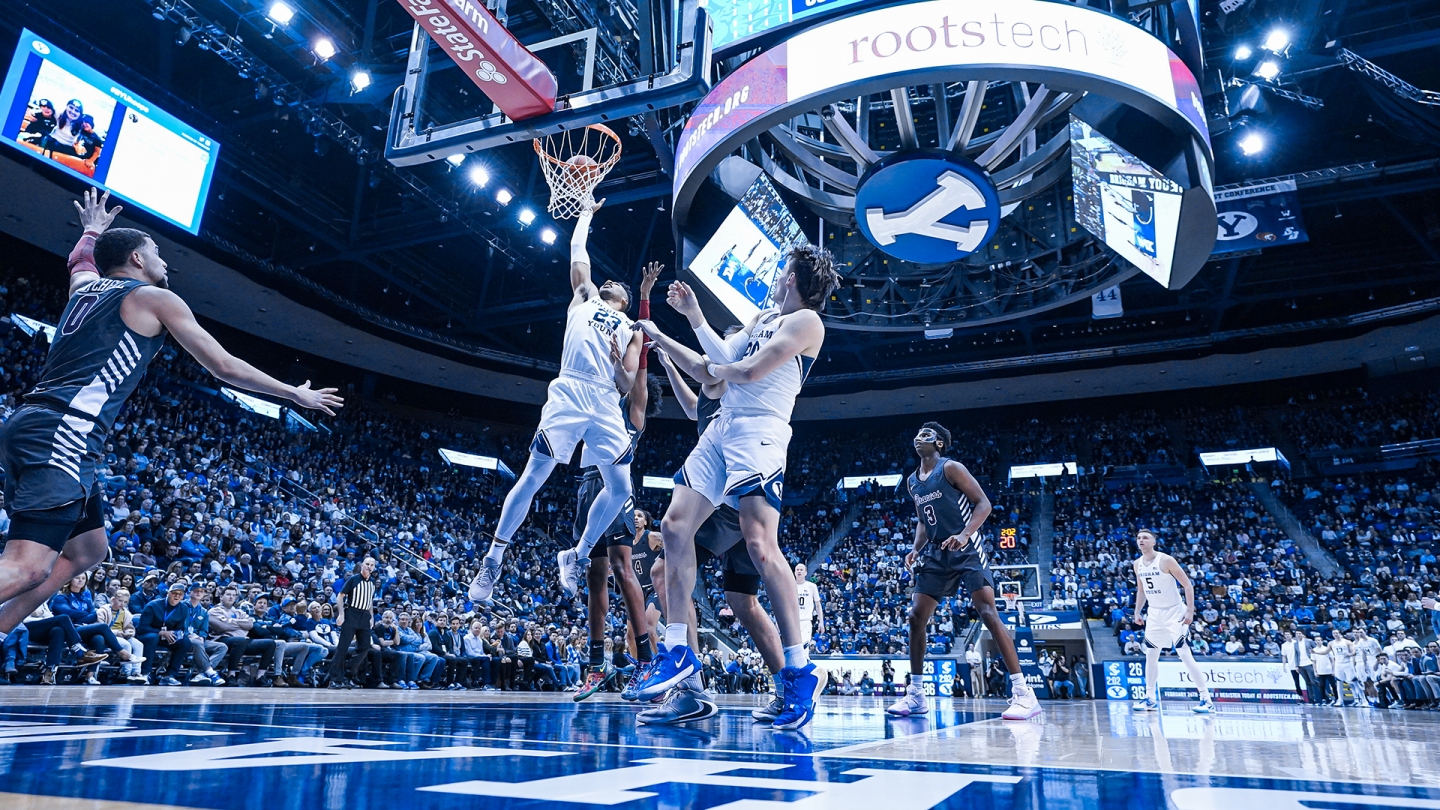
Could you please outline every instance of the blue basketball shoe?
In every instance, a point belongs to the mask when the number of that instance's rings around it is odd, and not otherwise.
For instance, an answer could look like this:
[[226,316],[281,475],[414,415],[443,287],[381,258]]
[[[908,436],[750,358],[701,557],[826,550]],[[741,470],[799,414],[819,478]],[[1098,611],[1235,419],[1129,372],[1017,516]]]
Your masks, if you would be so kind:
[[652,662],[642,681],[637,686],[635,692],[637,700],[650,701],[671,689],[701,670],[701,663],[688,646],[677,646],[667,650],[665,654],[657,656]]
[[771,727],[777,730],[796,730],[808,724],[814,717],[816,702],[828,683],[828,672],[811,662],[802,668],[786,667],[779,673],[783,686],[783,692],[785,703],[784,709],[775,719]]

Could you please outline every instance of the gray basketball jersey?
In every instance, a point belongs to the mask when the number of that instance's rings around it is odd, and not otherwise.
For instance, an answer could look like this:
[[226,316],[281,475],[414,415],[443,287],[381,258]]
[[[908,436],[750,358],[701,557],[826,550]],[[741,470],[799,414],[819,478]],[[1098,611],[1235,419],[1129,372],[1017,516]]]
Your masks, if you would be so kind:
[[[928,556],[941,557],[949,552],[941,552],[940,545],[946,539],[963,531],[972,516],[973,507],[968,497],[948,481],[944,475],[945,467],[952,461],[942,458],[928,477],[922,480],[918,469],[910,474],[907,483],[909,494],[915,504],[918,517],[924,524],[929,541],[923,551]],[[979,550],[977,537],[965,551]]]
[[164,342],[164,332],[154,337],[141,336],[125,325],[119,311],[126,296],[146,283],[130,279],[107,279],[101,278],[78,290],[71,296],[63,313],[39,383],[24,398],[26,402],[90,420],[95,426],[92,437],[108,434],[125,400],[134,391],[154,356]]
[[702,435],[717,416],[721,408],[721,401],[703,395],[703,389],[699,395],[696,407],[697,415],[697,433]]

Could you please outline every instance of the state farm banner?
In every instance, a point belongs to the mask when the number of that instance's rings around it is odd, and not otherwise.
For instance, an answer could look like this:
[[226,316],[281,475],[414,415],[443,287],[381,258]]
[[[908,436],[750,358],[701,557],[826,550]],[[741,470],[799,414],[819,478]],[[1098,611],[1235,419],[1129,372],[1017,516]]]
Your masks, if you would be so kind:
[[557,94],[557,81],[548,67],[515,38],[482,4],[468,0],[397,0],[400,4],[482,92],[511,119],[524,120],[553,112]]

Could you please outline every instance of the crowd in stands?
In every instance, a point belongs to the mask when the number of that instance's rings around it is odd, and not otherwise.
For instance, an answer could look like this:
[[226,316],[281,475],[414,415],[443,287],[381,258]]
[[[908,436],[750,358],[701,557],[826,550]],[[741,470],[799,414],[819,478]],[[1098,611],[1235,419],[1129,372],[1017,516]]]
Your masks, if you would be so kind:
[[[584,603],[563,597],[554,568],[555,553],[572,542],[575,474],[556,474],[536,498],[528,524],[507,553],[496,613],[476,609],[463,595],[510,482],[503,475],[443,464],[435,452],[442,446],[494,454],[518,470],[528,449],[529,429],[408,411],[384,399],[350,397],[346,409],[317,431],[247,411],[217,396],[216,382],[184,354],[167,346],[116,423],[102,463],[112,555],[99,569],[43,606],[5,644],[5,678],[33,659],[43,680],[73,670],[77,679],[317,685],[333,656],[337,589],[368,555],[379,562],[378,648],[363,656],[366,685],[387,687],[563,689],[576,683],[585,654]],[[1191,635],[1200,653],[1276,655],[1285,630],[1313,633],[1366,625],[1379,636],[1401,629],[1423,639],[1437,630],[1419,600],[1435,594],[1440,469],[1433,461],[1410,472],[1272,482],[1272,488],[1342,564],[1340,577],[1322,577],[1244,483],[1136,484],[1110,489],[1096,474],[1055,495],[1051,604],[1105,619],[1132,644],[1134,530],[1151,527],[1196,581],[1200,611]],[[786,490],[805,494],[784,508],[780,538],[791,562],[811,561],[840,527],[843,539],[812,567],[826,619],[816,652],[901,656],[906,651],[913,507],[890,486],[836,490],[844,475],[907,474],[913,467],[912,432],[890,430],[838,435],[807,426],[793,441]],[[997,505],[986,538],[1000,563],[1029,563],[1034,495],[1005,489],[1002,463],[1088,457],[1103,465],[1187,462],[1170,433],[1178,418],[1194,448],[1247,443],[1269,435],[1240,409],[1193,409],[1173,419],[1145,410],[1110,416],[1019,420],[1010,431],[966,431],[986,438],[956,449]],[[1440,397],[1433,393],[1370,399],[1352,391],[1297,400],[1279,421],[1301,446],[1342,447],[1436,437]],[[46,339],[11,328],[0,334],[0,415],[9,414],[44,364]],[[645,434],[635,474],[670,476],[694,442],[693,426],[664,423]],[[13,272],[0,276],[0,307],[51,322],[58,316],[64,290]],[[763,667],[748,646],[732,657],[716,653],[706,664],[728,689],[764,689]],[[973,617],[964,598],[943,605],[930,629],[931,652],[947,653]],[[713,571],[703,577],[722,632],[745,645],[743,629],[726,613]],[[625,668],[623,607],[606,618],[613,660]],[[659,517],[669,492],[636,487],[638,503]],[[998,549],[997,532],[1007,525],[1016,528],[1016,549]]]

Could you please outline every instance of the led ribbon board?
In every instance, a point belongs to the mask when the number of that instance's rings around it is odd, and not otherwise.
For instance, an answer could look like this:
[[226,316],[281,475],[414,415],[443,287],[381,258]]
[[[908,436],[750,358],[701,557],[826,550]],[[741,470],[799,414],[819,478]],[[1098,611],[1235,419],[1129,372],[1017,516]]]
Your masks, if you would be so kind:
[[226,387],[220,389],[222,398],[234,402],[243,409],[272,419],[280,419],[283,406],[255,396]]
[[1232,451],[1204,452],[1199,454],[1200,462],[1207,467],[1214,466],[1239,465],[1255,462],[1278,462],[1284,464],[1288,467],[1288,461],[1278,449],[1272,447]]
[[746,141],[800,113],[861,94],[887,91],[901,82],[911,85],[960,81],[1005,79],[1043,83],[1052,89],[1087,92],[1137,110],[1187,142],[1202,165],[1203,182],[1195,207],[1210,231],[1214,209],[1209,190],[1211,155],[1200,88],[1191,70],[1164,43],[1121,18],[1087,8],[1040,0],[928,0],[851,15],[819,24],[751,58],[712,89],[690,115],[678,141],[673,188],[675,226],[685,233],[694,196],[717,165]]
[[554,112],[558,83],[548,67],[515,38],[482,4],[471,0],[397,0],[400,4],[471,81],[511,119],[522,120]]
[[837,489],[855,489],[868,482],[873,482],[882,487],[897,487],[904,478],[899,474],[885,474],[883,475],[851,476],[843,478],[837,485]]
[[1015,465],[1010,468],[1009,476],[1011,480],[1015,480],[1031,478],[1044,478],[1067,474],[1078,475],[1078,468],[1076,462],[1061,462],[1055,463],[1024,465]]

